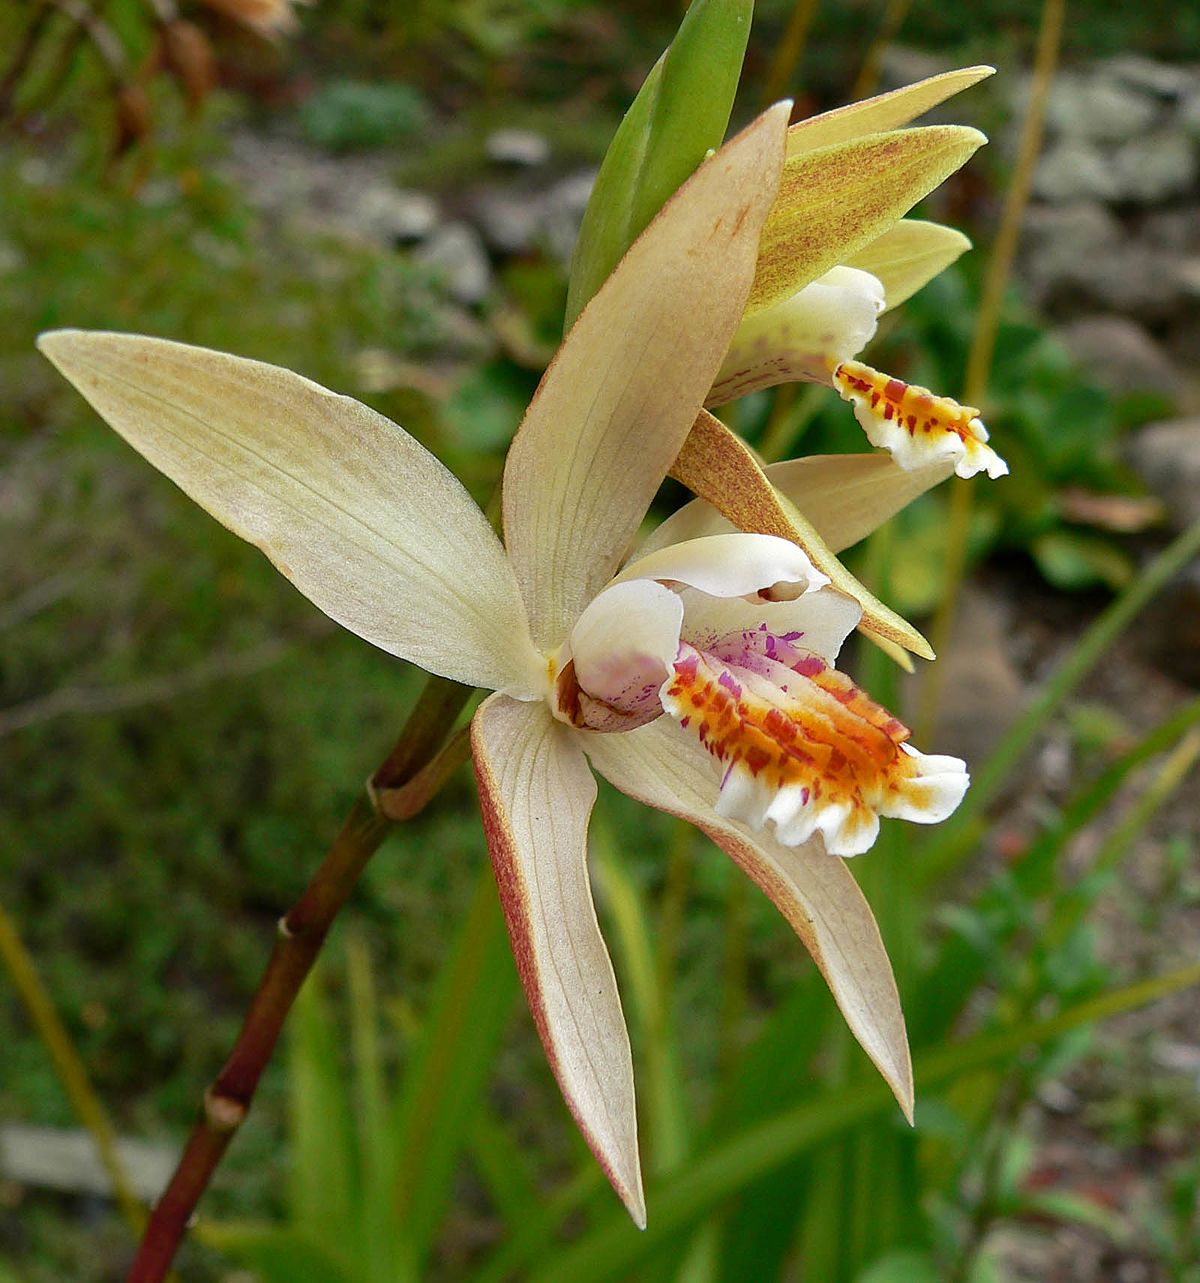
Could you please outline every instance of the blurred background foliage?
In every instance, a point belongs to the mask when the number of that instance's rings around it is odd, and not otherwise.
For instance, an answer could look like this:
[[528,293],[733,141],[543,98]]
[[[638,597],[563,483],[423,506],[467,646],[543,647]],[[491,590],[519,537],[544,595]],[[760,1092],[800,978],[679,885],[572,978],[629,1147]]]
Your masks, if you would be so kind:
[[[812,1283],[1045,1279],[1200,1280],[1195,1135],[1200,1038],[1187,994],[1099,1035],[1092,1022],[1184,986],[1200,935],[1200,881],[1195,860],[1196,673],[1163,666],[1144,647],[1147,561],[1168,541],[1161,504],[1128,469],[1123,444],[1138,425],[1194,405],[1194,387],[1114,390],[1075,361],[1017,286],[1005,298],[986,417],[1013,477],[978,491],[970,525],[971,591],[1004,605],[999,645],[960,640],[945,661],[981,772],[973,810],[930,836],[892,828],[856,869],[880,915],[905,998],[921,1085],[917,1130],[904,1129],[784,923],[703,841],[607,793],[593,851],[598,891],[633,1029],[651,1194],[648,1234],[629,1229],[569,1123],[524,1012],[488,880],[472,792],[465,774],[373,861],[212,1194],[180,1276],[207,1283],[250,1267],[266,1279],[806,1279]],[[159,10],[138,0],[0,7],[0,765],[0,902],[12,917],[120,1133],[177,1144],[255,986],[273,929],[416,693],[412,673],[327,624],[264,563],[133,456],[32,351],[35,333],[60,324],[141,330],[276,361],[366,400],[419,436],[483,499],[560,328],[577,191],[679,17],[671,4],[580,0],[321,0],[273,42],[230,17],[232,3]],[[876,37],[891,30],[885,84],[967,62],[992,61],[1003,74],[952,107],[998,140],[929,206],[988,245],[1012,165],[1013,104],[1039,23],[1039,4],[839,3],[815,5],[803,50],[783,85],[806,112],[846,100]],[[131,1253],[127,1234],[103,1197],[19,1180],[0,1165],[0,1280],[119,1279]],[[873,363],[944,392],[961,388],[985,258],[977,252],[910,301],[875,341]],[[1200,9],[1074,3],[1062,45],[1069,70],[1130,51],[1176,64],[1200,61]],[[943,593],[947,496],[931,494],[852,559],[902,612],[934,612]],[[19,1001],[0,983],[0,1122],[73,1128],[73,1110]],[[740,430],[775,455],[862,448],[845,405],[806,391],[755,395],[738,408]],[[758,107],[795,8],[761,0],[736,119]],[[878,699],[911,705],[914,692],[870,654],[854,670]],[[210,54],[163,55],[162,16],[194,24]],[[998,650],[1016,687],[975,699]],[[522,199],[538,208],[535,231],[512,227]],[[11,76],[29,32],[42,24],[29,60]]]

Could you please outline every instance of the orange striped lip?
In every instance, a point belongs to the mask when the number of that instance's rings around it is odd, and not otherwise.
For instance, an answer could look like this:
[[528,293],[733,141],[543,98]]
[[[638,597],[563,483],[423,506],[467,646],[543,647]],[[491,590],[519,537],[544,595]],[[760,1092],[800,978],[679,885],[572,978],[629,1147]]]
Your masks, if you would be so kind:
[[684,643],[662,696],[663,706],[723,768],[720,811],[758,827],[772,819],[780,841],[794,845],[821,829],[829,850],[850,855],[869,846],[877,830],[877,815],[891,812],[920,772],[919,757],[901,749],[911,732],[844,675],[817,657],[796,652],[785,643],[772,648],[786,660],[768,658],[765,640],[757,653],[744,651],[744,664],[734,664]]
[[887,423],[893,423],[907,431],[910,437],[956,435],[967,447],[987,441],[987,433],[980,420],[978,408],[960,404],[950,398],[936,395],[926,388],[885,375],[858,361],[845,361],[835,369],[832,377],[844,396],[860,395],[874,415]]

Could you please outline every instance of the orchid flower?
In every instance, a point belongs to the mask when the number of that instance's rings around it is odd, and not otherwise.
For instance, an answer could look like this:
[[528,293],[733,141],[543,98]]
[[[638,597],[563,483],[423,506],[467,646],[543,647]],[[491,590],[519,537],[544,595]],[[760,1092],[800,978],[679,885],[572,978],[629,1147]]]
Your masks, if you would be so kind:
[[769,896],[808,947],[854,1033],[911,1117],[912,1071],[894,979],[873,916],[841,858],[869,847],[882,815],[933,823],[954,810],[968,782],[962,762],[912,750],[906,729],[833,666],[840,645],[862,612],[792,541],[736,531],[652,548],[620,567],[649,503],[691,428],[724,357],[754,279],[759,239],[782,172],[788,104],[780,104],[706,161],[665,206],[582,313],[547,372],[512,443],[503,475],[503,543],[456,479],[408,433],[368,408],[281,368],[154,338],[64,330],[42,336],[41,349],[115,429],[213,515],[260,548],[322,611],[369,641],[440,676],[492,690],[473,715],[471,738],[483,820],[518,967],[543,1044],[570,1111],[635,1222],[645,1224],[630,1047],[611,963],[598,927],[587,871],[587,831],[599,774],[630,796],[690,821],[714,839]]
[[[919,181],[926,191],[960,166],[984,138],[975,131],[954,127],[896,130],[943,100],[993,73],[991,67],[975,67],[945,74],[800,122],[789,129],[784,176],[779,197],[764,230],[756,276],[744,315],[707,401],[716,406],[755,390],[798,379],[833,387],[850,403],[871,444],[887,450],[902,470],[954,471],[963,478],[985,470],[992,479],[1007,473],[1008,467],[991,448],[978,410],[879,372],[854,359],[875,333],[878,316],[904,301],[969,248],[969,240],[955,229],[922,220],[883,219],[881,233],[868,242],[860,232],[855,250],[814,278],[795,247],[811,217],[804,191],[814,162],[862,166],[866,178],[895,183],[894,167],[923,152],[942,152],[944,161],[919,168]],[[864,226],[861,203],[853,203],[852,214]]]

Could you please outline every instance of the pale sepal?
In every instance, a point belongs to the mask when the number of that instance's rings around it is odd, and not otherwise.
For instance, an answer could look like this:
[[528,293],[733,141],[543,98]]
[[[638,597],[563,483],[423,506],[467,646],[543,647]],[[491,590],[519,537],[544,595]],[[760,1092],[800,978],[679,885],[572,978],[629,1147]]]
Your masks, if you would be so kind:
[[40,349],[121,436],[218,520],[257,547],[322,611],[353,632],[388,652],[456,681],[535,698],[545,686],[544,663],[533,647],[513,572],[495,533],[458,480],[402,428],[360,403],[280,367],[161,339],[113,333],[61,330],[41,336]]
[[846,569],[802,513],[774,488],[746,443],[707,411],[700,412],[670,474],[717,509],[739,529],[774,535],[798,543],[817,570],[827,577],[832,587],[857,601],[862,610],[861,630],[869,636],[883,636],[924,658],[934,658],[929,644],[914,627],[880,601]]
[[971,248],[970,239],[956,229],[928,221],[903,218],[878,238],[849,258],[846,265],[869,272],[881,282],[885,297],[885,312],[904,302]]
[[784,300],[838,264],[843,264],[883,234],[914,205],[962,165],[987,139],[975,129],[958,126],[929,126],[868,135],[789,158],[784,166],[776,200],[762,230],[757,268],[745,311],[754,312]]
[[905,1027],[892,970],[872,913],[844,861],[825,852],[818,839],[797,847],[785,847],[769,835],[717,816],[713,808],[715,784],[712,764],[672,721],[662,719],[625,736],[588,736],[585,746],[595,768],[618,789],[636,799],[695,824],[725,850],[771,899],[811,952],[851,1030],[891,1088],[907,1118],[912,1118],[913,1082]]
[[784,103],[763,114],[746,130],[706,161],[666,204],[583,311],[545,374],[509,451],[504,476],[505,539],[530,616],[534,641],[545,649],[558,646],[585,605],[606,584],[624,553],[707,393],[741,315],[755,266],[759,232],[778,185],[788,107]]
[[894,90],[814,116],[796,123],[788,130],[787,149],[789,158],[822,147],[851,140],[867,133],[896,129],[906,125],[942,102],[994,74],[995,69],[985,64],[942,73]]
[[[904,470],[885,454],[866,452],[846,455],[817,455],[767,465],[762,471],[771,483],[804,515],[833,554],[864,539],[914,499],[953,474],[953,465],[947,461],[916,470]],[[653,530],[635,554],[635,559],[669,545],[734,530],[733,524],[704,499],[692,499]]]
[[597,790],[575,733],[554,720],[545,705],[521,703],[496,694],[479,706],[472,723],[472,749],[484,826],[516,963],[546,1055],[568,1106],[586,1140],[636,1224],[645,1226],[645,1207],[639,1160],[631,1050],[611,961],[597,922],[587,867],[587,827]]

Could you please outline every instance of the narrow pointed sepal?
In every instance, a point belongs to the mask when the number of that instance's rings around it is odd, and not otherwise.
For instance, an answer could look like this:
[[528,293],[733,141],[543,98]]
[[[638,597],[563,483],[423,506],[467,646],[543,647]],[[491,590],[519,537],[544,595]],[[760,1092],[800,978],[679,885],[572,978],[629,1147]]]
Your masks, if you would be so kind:
[[497,694],[479,706],[472,723],[472,749],[485,831],[517,966],[541,1040],[566,1102],[590,1148],[638,1227],[644,1227],[646,1216],[638,1151],[634,1087],[630,1044],[611,962],[597,923],[587,868],[587,826],[597,790],[574,731],[554,720],[543,703],[521,703]]
[[139,335],[63,330],[42,335],[39,348],[118,433],[189,496],[235,533],[261,549],[297,588],[332,619],[380,648],[443,676],[528,697],[544,686],[544,663],[533,647],[514,574],[494,530],[456,478],[406,431],[369,408],[285,369],[206,349]]
[[559,645],[583,608],[610,579],[711,386],[741,316],[755,268],[760,228],[778,188],[788,108],[784,103],[770,109],[704,163],[664,206],[579,316],[539,386],[508,453],[503,487],[505,539],[530,615],[534,640],[547,651]]
[[870,908],[842,859],[827,853],[819,837],[795,848],[782,845],[771,835],[717,815],[712,802],[720,780],[711,763],[671,720],[663,719],[626,735],[589,736],[586,749],[596,769],[617,788],[631,797],[695,824],[731,857],[769,897],[809,950],[853,1033],[892,1090],[906,1118],[911,1121],[914,1101],[912,1070],[904,1020],[891,965]]
[[897,129],[908,124],[944,101],[994,74],[995,68],[985,65],[976,65],[939,74],[891,91],[823,113],[796,123],[788,130],[787,149],[789,158],[813,150],[853,139],[868,133]]

